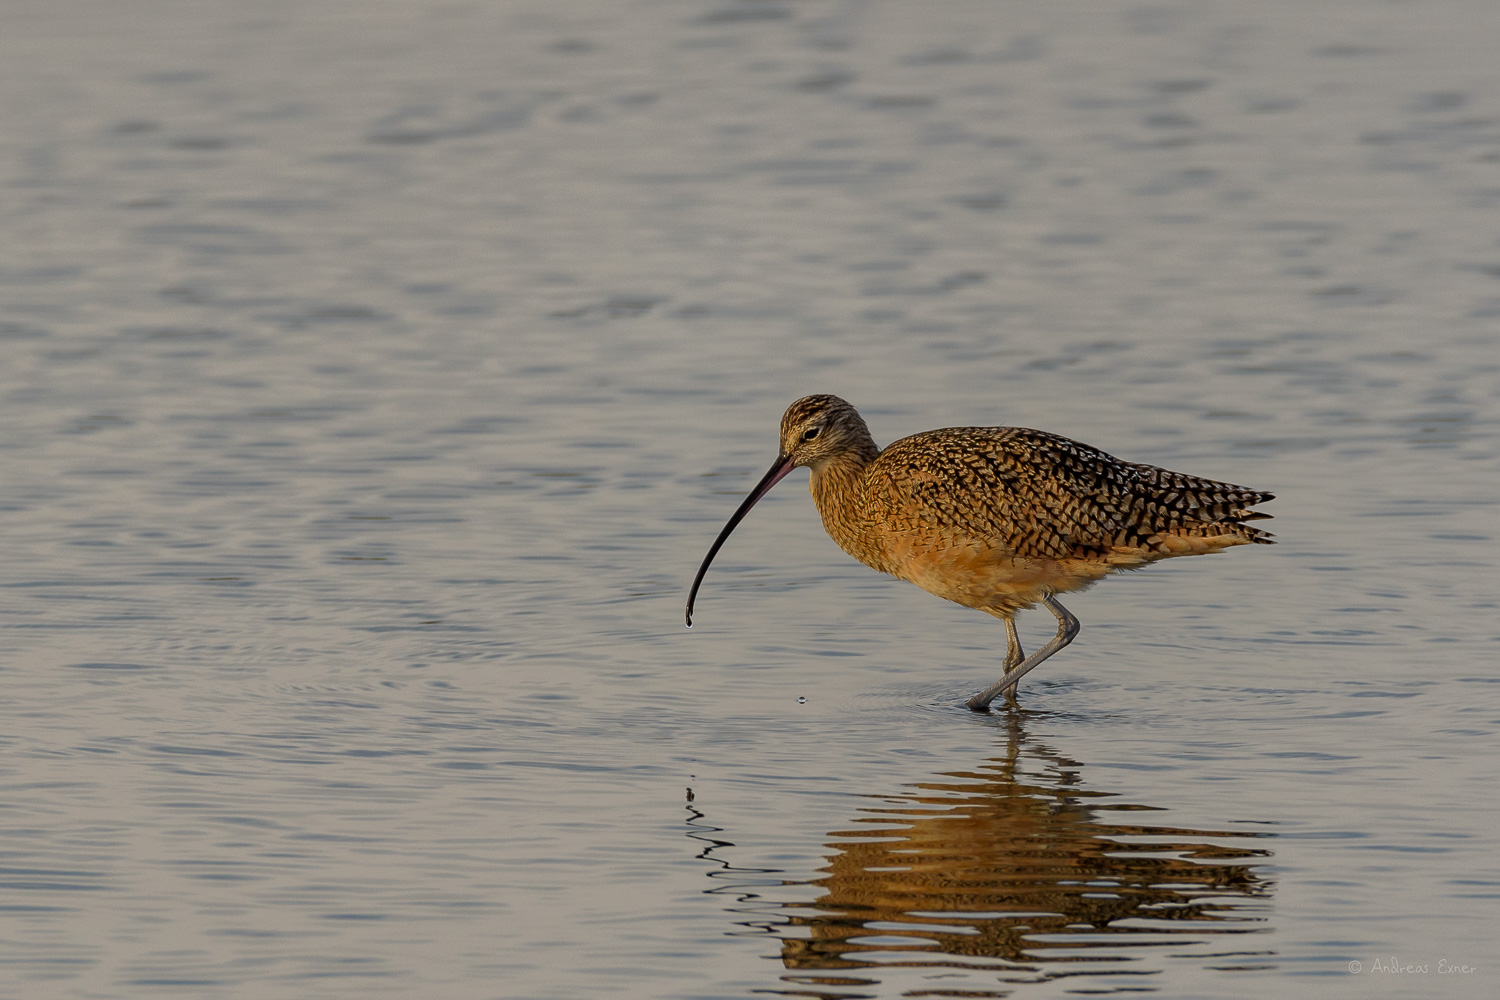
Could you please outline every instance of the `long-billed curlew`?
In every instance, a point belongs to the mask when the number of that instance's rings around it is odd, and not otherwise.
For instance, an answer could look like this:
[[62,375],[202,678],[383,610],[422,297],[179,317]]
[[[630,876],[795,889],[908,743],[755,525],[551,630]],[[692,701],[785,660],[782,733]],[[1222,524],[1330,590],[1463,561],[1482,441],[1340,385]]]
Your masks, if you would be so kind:
[[[800,465],[811,469],[810,489],[827,532],[843,550],[866,565],[909,581],[939,597],[995,615],[1006,623],[1009,645],[1003,678],[968,701],[968,708],[982,713],[1002,691],[1013,705],[1018,680],[1077,637],[1079,621],[1056,600],[1056,595],[1088,587],[1110,573],[1175,556],[1203,554],[1244,543],[1271,543],[1271,535],[1242,522],[1271,517],[1248,508],[1273,499],[1272,494],[1117,459],[1093,447],[1047,432],[1011,427],[958,427],[919,433],[878,449],[856,408],[838,396],[819,394],[794,401],[781,420],[779,458],[724,526],[699,568],[687,599],[686,620],[691,628],[694,598],[708,567],[732,530],[774,485]],[[1059,621],[1057,636],[1027,658],[1013,624],[1016,612],[1043,603]]]

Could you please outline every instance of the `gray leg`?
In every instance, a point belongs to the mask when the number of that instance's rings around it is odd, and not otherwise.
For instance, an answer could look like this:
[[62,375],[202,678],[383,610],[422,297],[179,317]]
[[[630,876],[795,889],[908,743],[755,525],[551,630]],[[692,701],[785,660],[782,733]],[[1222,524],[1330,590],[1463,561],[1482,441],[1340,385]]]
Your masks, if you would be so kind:
[[[1005,653],[1005,675],[1010,676],[1010,672],[1026,662],[1026,652],[1022,648],[1022,637],[1016,635],[1016,616],[1012,615],[1005,618],[993,612],[989,612],[1005,621],[1005,636],[1010,642],[1010,646]],[[979,696],[969,700],[969,710],[976,712],[989,712],[990,700],[995,699],[996,688],[990,688],[985,692],[989,698],[981,705]],[[1016,685],[1012,684],[1005,692],[1005,701],[1010,705],[1016,705]]]
[[[1071,613],[1052,597],[1046,597],[1041,601],[1059,621],[1058,631],[1055,637],[1040,649],[1019,663],[1012,666],[1010,655],[1006,662],[1007,671],[1000,681],[971,698],[967,704],[970,709],[976,712],[986,712],[993,700],[1003,692],[1007,693],[1010,701],[1014,704],[1014,690],[1019,679],[1052,655],[1069,644],[1080,631],[1079,622]],[[1008,622],[1012,653],[1020,649],[1013,622]]]
[[[1008,639],[1008,650],[1003,665],[1005,674],[1008,675],[1026,659],[1017,631],[1013,616],[1002,616],[994,612],[989,612],[1005,620]],[[1008,704],[1015,705],[1015,686],[1013,685],[1005,691]],[[987,705],[976,707],[977,698],[968,703],[971,710],[978,712],[988,712]],[[993,699],[993,690],[985,692]]]
[[[1006,619],[1009,644],[1008,652],[1003,665],[1005,674],[1008,674],[1019,666],[1025,658],[1013,617]],[[1014,683],[1004,691],[1007,704],[1014,707],[1018,705],[1016,697],[1016,685]]]

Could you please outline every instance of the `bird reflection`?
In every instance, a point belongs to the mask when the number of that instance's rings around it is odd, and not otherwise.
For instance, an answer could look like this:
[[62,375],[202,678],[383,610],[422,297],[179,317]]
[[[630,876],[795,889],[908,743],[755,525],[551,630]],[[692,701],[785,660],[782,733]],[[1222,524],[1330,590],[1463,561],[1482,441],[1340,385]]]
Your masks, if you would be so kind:
[[[699,856],[716,863],[714,894],[732,893],[742,925],[781,938],[780,956],[786,970],[844,972],[846,976],[786,976],[805,988],[762,992],[845,998],[863,994],[821,991],[807,986],[874,986],[867,977],[847,978],[849,971],[907,967],[986,970],[1010,985],[1082,974],[1115,976],[1153,972],[1133,960],[1152,947],[1215,969],[1265,968],[1268,952],[1231,944],[1223,937],[1265,930],[1271,884],[1253,868],[1270,856],[1261,832],[1191,829],[1134,822],[1155,808],[1114,801],[1115,795],[1083,787],[1080,766],[1025,735],[1022,714],[1012,716],[1004,753],[970,770],[945,773],[871,800],[846,829],[829,833],[829,859],[821,877],[802,883],[779,878],[776,870],[733,866],[724,856],[733,843],[711,836],[720,832],[690,800],[692,837],[707,845]],[[776,901],[773,886],[809,885],[822,891],[812,902]],[[924,995],[1003,996],[1011,991],[924,991]]]

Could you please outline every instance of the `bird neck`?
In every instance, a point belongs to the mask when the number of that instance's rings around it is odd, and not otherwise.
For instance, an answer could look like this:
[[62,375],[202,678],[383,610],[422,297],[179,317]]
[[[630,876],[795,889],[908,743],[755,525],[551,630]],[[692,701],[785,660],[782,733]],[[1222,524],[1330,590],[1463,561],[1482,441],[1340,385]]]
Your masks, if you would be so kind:
[[864,512],[865,500],[865,472],[880,452],[871,440],[869,447],[845,452],[811,468],[810,489],[827,534],[846,552],[867,565],[875,566],[878,557],[877,546],[872,545]]

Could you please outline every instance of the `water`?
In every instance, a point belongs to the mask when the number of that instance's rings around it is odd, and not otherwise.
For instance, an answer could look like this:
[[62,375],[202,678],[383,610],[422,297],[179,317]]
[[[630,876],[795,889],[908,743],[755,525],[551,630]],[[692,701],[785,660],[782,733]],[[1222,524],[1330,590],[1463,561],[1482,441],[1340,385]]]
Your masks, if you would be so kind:
[[[1494,526],[1500,371],[1500,101],[1493,70],[1500,11],[1488,2],[1061,5],[807,0],[222,3],[12,2],[0,40],[0,164],[8,237],[0,247],[0,525],[7,553],[0,588],[0,995],[7,997],[1038,997],[1147,992],[1170,997],[1493,995],[1500,963],[1491,928],[1500,889],[1493,753],[1499,717]],[[1083,636],[1024,682],[1022,713],[971,716],[961,701],[996,678],[1005,638],[998,623],[856,566],[825,538],[797,473],[756,508],[709,572],[691,633],[680,627],[686,587],[712,536],[771,460],[784,405],[814,390],[853,400],[881,442],[935,426],[994,423],[1044,427],[1129,458],[1274,491],[1278,545],[1162,564],[1073,599]],[[1028,649],[1052,631],[1050,615],[1021,616]]]

